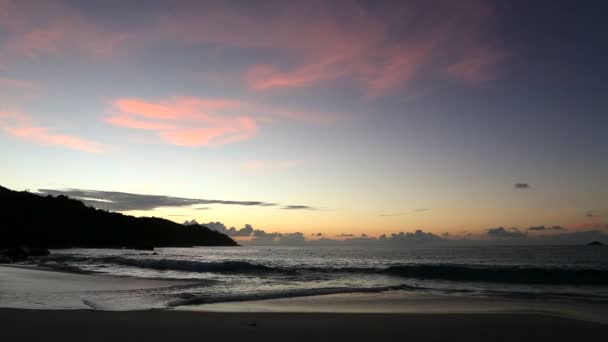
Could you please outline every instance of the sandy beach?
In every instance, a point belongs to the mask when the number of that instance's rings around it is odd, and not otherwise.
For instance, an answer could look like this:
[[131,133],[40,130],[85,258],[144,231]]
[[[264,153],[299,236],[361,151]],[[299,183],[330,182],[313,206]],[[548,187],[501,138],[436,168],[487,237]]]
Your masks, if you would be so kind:
[[519,314],[370,314],[300,313],[224,313],[161,311],[129,312],[110,312],[71,310],[65,311],[0,309],[0,319],[3,339],[25,341],[151,341],[183,341],[187,340],[226,341],[388,341],[402,340],[423,341],[443,341],[447,339],[459,341],[570,341],[574,340],[593,341],[608,339],[608,326],[587,322],[547,316]]
[[113,311],[118,310],[131,310],[157,308],[163,308],[155,303],[143,299],[139,294],[143,292],[153,292],[158,289],[187,286],[193,282],[168,280],[144,279],[60,272],[42,268],[5,265],[0,265],[0,307],[28,309],[92,309]]
[[142,299],[137,297],[138,291],[149,291],[170,287],[189,286],[187,282],[153,280],[76,274],[37,269],[0,266],[0,318],[3,339],[26,341],[54,340],[69,341],[131,341],[135,340],[160,341],[195,339],[233,341],[244,339],[255,341],[308,341],[315,340],[392,341],[399,339],[434,341],[453,339],[467,341],[545,341],[596,340],[608,337],[608,324],[601,324],[606,309],[593,308],[584,320],[567,317],[562,309],[542,314],[508,301],[471,300],[429,295],[405,297],[394,293],[319,296],[245,302],[224,303],[179,307],[167,310],[154,309],[138,310],[138,305],[142,305]]

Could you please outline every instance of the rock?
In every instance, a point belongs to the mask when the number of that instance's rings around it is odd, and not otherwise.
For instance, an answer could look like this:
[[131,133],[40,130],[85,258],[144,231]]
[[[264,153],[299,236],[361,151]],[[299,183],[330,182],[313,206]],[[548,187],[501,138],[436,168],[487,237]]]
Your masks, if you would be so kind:
[[51,254],[49,250],[44,248],[26,248],[26,249],[28,252],[28,256],[47,256]]
[[28,257],[37,256],[46,256],[50,254],[50,252],[48,249],[40,248],[29,248],[21,246],[16,247],[5,249],[7,250],[0,251],[0,260],[5,260],[11,262],[26,260]]
[[12,247],[14,248],[9,248],[3,251],[2,255],[12,261],[18,261],[27,259],[28,255],[29,255],[28,250],[24,247]]
[[594,241],[589,243],[588,242],[587,246],[600,246],[604,245],[604,244],[598,241]]
[[0,264],[5,263],[11,263],[12,261],[11,259],[3,254],[4,252],[5,251],[0,251]]

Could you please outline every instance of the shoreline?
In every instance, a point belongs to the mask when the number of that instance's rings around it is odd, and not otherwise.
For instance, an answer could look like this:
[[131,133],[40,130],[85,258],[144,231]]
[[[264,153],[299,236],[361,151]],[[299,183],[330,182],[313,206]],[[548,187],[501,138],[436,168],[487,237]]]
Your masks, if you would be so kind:
[[416,341],[446,341],[446,336],[455,341],[545,341],[600,340],[608,338],[608,313],[605,308],[600,311],[585,306],[589,311],[587,317],[569,313],[562,307],[543,311],[544,306],[535,307],[533,303],[524,308],[517,301],[432,294],[390,292],[384,293],[341,294],[182,306],[171,308],[164,306],[155,307],[153,302],[146,302],[146,297],[166,294],[166,290],[172,288],[179,293],[181,286],[188,286],[193,283],[170,280],[157,280],[72,273],[23,265],[0,265],[0,306],[15,304],[14,308],[0,307],[0,323],[3,339],[24,341],[59,340],[63,342],[144,340],[150,342],[179,340],[242,341],[343,341],[390,341],[409,339]]
[[83,310],[44,310],[0,309],[3,335],[8,340],[33,341],[47,340],[76,341],[123,341],[144,340],[152,342],[189,339],[219,341],[236,341],[244,339],[252,341],[314,341],[319,340],[378,341],[389,341],[409,339],[431,341],[444,341],[448,335],[451,340],[472,342],[479,341],[505,341],[510,340],[533,341],[545,341],[600,340],[608,338],[608,325],[537,314],[395,314],[369,313],[256,313],[250,312],[230,313],[192,312],[161,310],[114,312]]
[[608,325],[608,304],[596,304],[560,303],[539,301],[535,302],[525,301],[508,298],[496,298],[480,296],[463,296],[439,294],[397,292],[369,293],[350,293],[269,299],[253,301],[227,302],[181,306],[173,307],[175,311],[211,312],[218,313],[309,313],[360,314],[402,314],[409,315],[444,314],[465,315],[488,314],[539,315],[571,319]]
[[154,279],[146,279],[131,277],[120,277],[109,275],[76,273],[25,265],[0,265],[0,274],[3,278],[0,282],[0,308],[29,309],[61,309],[65,310],[84,309],[106,310],[111,311],[163,308],[154,302],[145,302],[142,293],[153,291],[192,286],[196,286],[202,282]]
[[3,280],[0,284],[0,308],[44,310],[93,310],[110,312],[152,310],[219,313],[272,313],[276,314],[291,313],[314,314],[318,313],[337,314],[521,314],[534,314],[599,323],[608,325],[608,305],[600,303],[558,302],[542,300],[447,294],[411,291],[389,291],[374,293],[348,293],[287,297],[272,299],[251,300],[169,306],[170,301],[190,287],[205,286],[205,281],[146,279],[134,277],[76,273],[25,265],[0,265],[0,270]]

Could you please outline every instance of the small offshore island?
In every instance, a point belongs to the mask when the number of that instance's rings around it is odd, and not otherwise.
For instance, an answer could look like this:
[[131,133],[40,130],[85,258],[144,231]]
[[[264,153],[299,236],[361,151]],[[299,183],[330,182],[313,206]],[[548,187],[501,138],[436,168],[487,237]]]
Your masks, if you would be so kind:
[[82,202],[62,195],[55,197],[50,195],[42,196],[27,192],[17,192],[0,186],[0,200],[3,204],[3,222],[1,230],[0,249],[12,249],[25,246],[32,249],[95,248],[126,248],[151,250],[155,247],[231,246],[239,246],[236,242],[228,236],[200,225],[191,225],[185,226],[165,219],[152,217],[135,217],[88,207]]

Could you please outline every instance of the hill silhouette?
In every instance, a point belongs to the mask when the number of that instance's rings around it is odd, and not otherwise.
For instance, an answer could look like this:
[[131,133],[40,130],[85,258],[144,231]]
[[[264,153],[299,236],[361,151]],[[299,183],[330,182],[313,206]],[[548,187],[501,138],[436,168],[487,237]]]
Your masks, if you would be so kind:
[[63,196],[42,196],[27,192],[17,192],[0,186],[0,213],[0,248],[23,246],[42,248],[67,248],[74,247],[97,248],[122,248],[182,247],[199,246],[237,246],[236,242],[229,237],[200,225],[184,226],[165,219],[152,217],[135,217],[101,210],[86,206],[80,201]]

